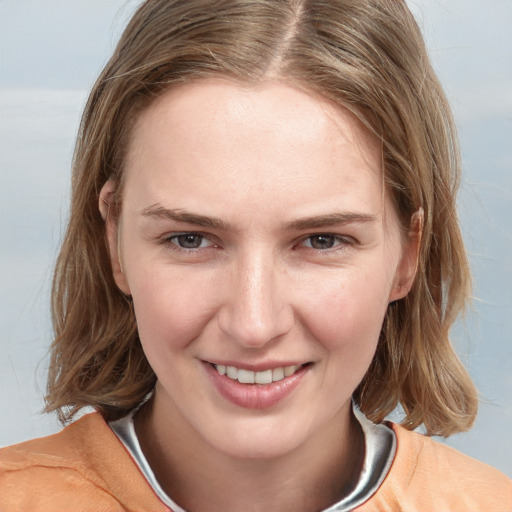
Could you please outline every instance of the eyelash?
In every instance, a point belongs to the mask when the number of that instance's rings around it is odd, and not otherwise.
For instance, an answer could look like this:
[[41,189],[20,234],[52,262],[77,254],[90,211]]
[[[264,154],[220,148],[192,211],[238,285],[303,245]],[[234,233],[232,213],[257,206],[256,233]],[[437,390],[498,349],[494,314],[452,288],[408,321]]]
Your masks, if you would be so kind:
[[[163,243],[169,246],[173,250],[181,252],[192,253],[196,253],[201,250],[218,247],[212,242],[208,236],[202,233],[194,232],[183,232],[179,233],[176,233],[166,237],[163,239]],[[179,240],[180,237],[188,237],[200,237],[201,239],[200,245],[206,240],[211,242],[211,245],[207,247],[193,247],[189,248],[180,246],[179,243],[175,243],[174,240]]]
[[[300,239],[293,247],[294,249],[302,247],[316,252],[320,254],[329,254],[344,250],[349,246],[355,245],[356,241],[350,237],[328,233],[314,233]],[[220,248],[211,239],[208,235],[197,232],[183,232],[173,234],[164,238],[163,243],[169,246],[173,251],[184,252],[190,254],[196,254],[205,250],[213,248]],[[200,246],[205,240],[210,242],[210,245],[206,247],[183,247],[176,242],[181,237],[188,237],[201,237]],[[311,241],[316,238],[323,238],[335,244],[331,247],[323,248],[316,248],[311,245]],[[310,246],[303,245],[309,240]]]
[[332,247],[321,249],[310,246],[306,246],[307,248],[322,254],[329,254],[344,250],[349,246],[355,245],[355,240],[350,237],[339,235],[331,233],[315,233],[301,239],[298,245],[302,245],[304,247],[303,243],[309,240],[311,244],[311,239],[318,238],[316,239],[323,238],[330,239],[335,245]]

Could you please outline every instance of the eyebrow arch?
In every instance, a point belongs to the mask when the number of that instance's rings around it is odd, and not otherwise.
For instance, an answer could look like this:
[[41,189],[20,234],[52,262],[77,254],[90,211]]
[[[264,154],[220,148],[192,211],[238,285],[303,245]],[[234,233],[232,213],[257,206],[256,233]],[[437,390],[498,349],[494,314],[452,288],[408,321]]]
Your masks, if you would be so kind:
[[[229,230],[234,230],[231,226],[220,218],[207,216],[193,213],[178,209],[167,209],[157,203],[153,205],[143,208],[140,212],[142,216],[155,219],[168,220],[190,224],[210,229]],[[357,212],[337,212],[329,214],[295,220],[285,226],[286,230],[303,230],[324,228],[352,223],[376,222],[376,216]]]
[[206,228],[224,230],[230,229],[229,224],[216,217],[212,217],[196,214],[178,209],[167,209],[158,204],[156,204],[143,208],[140,212],[142,216],[155,219],[168,220],[190,224]]
[[312,217],[305,218],[296,220],[287,225],[287,229],[294,230],[303,230],[324,228],[352,223],[360,223],[375,222],[377,219],[375,215],[366,214],[357,212],[340,212],[338,213],[334,213]]

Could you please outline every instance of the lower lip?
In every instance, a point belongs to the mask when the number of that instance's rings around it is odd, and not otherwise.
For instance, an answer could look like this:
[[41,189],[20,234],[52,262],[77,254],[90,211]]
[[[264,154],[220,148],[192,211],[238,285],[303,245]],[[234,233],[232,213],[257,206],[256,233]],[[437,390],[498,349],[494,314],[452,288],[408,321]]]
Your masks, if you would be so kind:
[[309,369],[311,365],[307,365],[298,370],[294,374],[279,381],[268,384],[243,384],[224,375],[220,375],[216,369],[209,363],[204,363],[207,372],[215,387],[222,397],[237,406],[249,409],[264,409],[269,408],[279,403],[291,394],[298,386]]

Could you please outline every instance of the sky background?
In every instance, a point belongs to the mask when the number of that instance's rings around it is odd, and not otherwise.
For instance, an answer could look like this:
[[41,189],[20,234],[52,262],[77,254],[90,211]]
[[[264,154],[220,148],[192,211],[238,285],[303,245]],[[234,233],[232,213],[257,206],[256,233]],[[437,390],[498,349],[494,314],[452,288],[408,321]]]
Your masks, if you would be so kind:
[[[49,287],[52,270],[67,216],[71,157],[80,115],[90,88],[109,56],[137,1],[121,0],[0,0],[0,229],[2,244],[0,255],[0,372],[1,446],[55,432],[60,428],[53,415],[42,415],[48,349],[52,336],[49,312]],[[474,304],[464,323],[459,323],[453,331],[454,342],[478,387],[481,399],[480,412],[473,431],[451,437],[445,442],[512,475],[512,441],[509,433],[512,417],[512,163],[512,0],[412,0],[408,1],[423,30],[434,64],[453,106],[461,142],[464,170],[459,210],[474,277]]]

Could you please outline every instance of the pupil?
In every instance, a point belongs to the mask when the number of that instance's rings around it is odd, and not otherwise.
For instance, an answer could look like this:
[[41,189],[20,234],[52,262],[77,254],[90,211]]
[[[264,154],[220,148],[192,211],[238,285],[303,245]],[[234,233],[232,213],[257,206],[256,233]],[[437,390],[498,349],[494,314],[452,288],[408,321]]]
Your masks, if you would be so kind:
[[330,235],[318,235],[311,238],[311,246],[316,249],[328,249],[333,247],[334,245],[334,236]]
[[178,241],[180,246],[184,248],[191,248],[189,249],[198,248],[201,244],[202,240],[202,236],[201,235],[191,234],[184,234],[178,236]]

